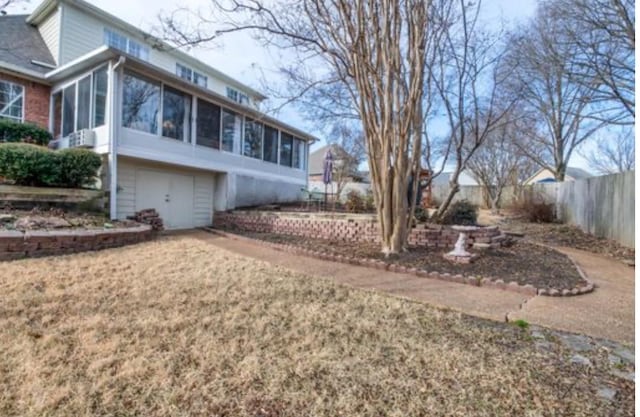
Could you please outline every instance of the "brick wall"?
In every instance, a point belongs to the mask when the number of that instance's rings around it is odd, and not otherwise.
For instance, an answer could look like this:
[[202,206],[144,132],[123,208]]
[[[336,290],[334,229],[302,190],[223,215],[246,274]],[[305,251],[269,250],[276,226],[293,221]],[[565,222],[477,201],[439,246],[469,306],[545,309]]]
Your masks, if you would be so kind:
[[[290,213],[264,212],[253,211],[236,211],[232,212],[216,212],[213,221],[214,227],[231,231],[235,230],[248,232],[271,233],[290,235],[336,241],[355,242],[378,242],[379,238],[377,222],[373,216],[361,215]],[[470,247],[473,243],[486,243],[495,247],[500,245],[504,238],[497,226],[486,227],[462,226],[419,225],[411,231],[408,241],[410,246],[421,246],[443,248],[452,248],[461,232],[467,233],[468,238],[467,243]]]
[[50,87],[46,85],[5,73],[0,72],[0,79],[24,86],[24,121],[36,124],[43,128],[48,129],[49,113]]
[[20,232],[16,231],[0,231],[0,261],[18,259],[28,257],[34,257],[58,255],[116,247],[150,240],[154,235],[150,226],[142,225],[137,227],[107,230],[37,231]]

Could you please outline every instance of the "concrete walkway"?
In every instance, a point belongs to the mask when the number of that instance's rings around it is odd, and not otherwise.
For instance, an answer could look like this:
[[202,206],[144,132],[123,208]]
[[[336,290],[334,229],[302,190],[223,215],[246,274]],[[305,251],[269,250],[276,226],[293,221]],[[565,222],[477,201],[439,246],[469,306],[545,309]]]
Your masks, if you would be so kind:
[[288,254],[249,242],[230,239],[205,232],[196,232],[195,237],[206,241],[217,247],[313,276],[325,277],[354,287],[382,291],[442,308],[447,308],[475,316],[500,321],[522,319],[534,324],[630,344],[634,344],[634,269],[616,261],[589,253],[572,249],[560,249],[575,260],[598,287],[593,293],[576,297],[562,297],[528,296],[515,293],[448,282],[316,259],[309,257]]

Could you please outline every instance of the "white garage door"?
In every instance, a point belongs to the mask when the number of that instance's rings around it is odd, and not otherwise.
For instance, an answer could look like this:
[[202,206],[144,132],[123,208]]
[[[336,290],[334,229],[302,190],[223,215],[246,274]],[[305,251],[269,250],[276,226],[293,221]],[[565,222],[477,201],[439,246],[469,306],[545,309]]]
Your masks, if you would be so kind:
[[170,229],[184,229],[202,225],[196,224],[194,217],[194,176],[146,170],[136,170],[136,192],[135,203],[136,211],[148,208],[154,208],[158,211],[164,222],[165,228]]

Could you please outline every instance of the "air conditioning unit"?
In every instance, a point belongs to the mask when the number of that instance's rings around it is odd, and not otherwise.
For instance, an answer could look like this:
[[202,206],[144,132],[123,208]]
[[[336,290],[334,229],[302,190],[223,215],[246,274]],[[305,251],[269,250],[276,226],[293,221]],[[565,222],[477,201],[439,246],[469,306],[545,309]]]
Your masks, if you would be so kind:
[[95,134],[93,130],[87,129],[83,129],[72,133],[68,136],[68,145],[70,148],[77,147],[82,147],[93,148],[95,144]]

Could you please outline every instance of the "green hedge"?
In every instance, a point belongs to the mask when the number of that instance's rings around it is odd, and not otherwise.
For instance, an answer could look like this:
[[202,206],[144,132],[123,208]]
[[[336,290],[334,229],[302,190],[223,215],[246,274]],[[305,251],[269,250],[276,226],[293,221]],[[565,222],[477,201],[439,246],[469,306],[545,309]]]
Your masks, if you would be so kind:
[[89,150],[83,149],[69,149],[58,151],[53,151],[41,146],[21,143],[0,144],[0,176],[13,181],[16,185],[35,186],[43,186],[73,188],[93,185],[102,161],[100,156]]
[[23,142],[46,146],[52,138],[51,133],[46,130],[36,125],[27,123],[19,123],[5,119],[0,119],[0,142]]

